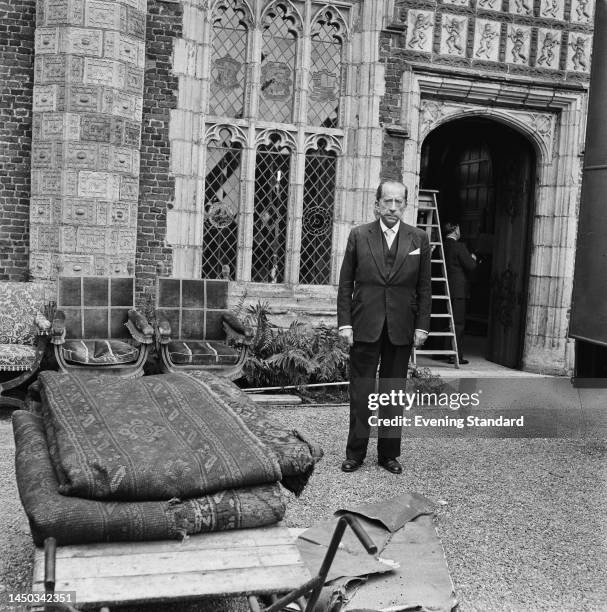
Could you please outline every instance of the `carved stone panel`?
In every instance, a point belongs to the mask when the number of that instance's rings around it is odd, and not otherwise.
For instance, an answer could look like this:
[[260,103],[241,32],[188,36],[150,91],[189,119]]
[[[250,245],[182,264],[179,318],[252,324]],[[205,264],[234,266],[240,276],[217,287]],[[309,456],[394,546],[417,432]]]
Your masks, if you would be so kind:
[[94,261],[93,256],[79,255],[61,255],[62,269],[62,274],[69,276],[70,275],[87,276],[94,275],[95,273]]
[[78,188],[78,195],[82,197],[93,197],[110,200],[118,200],[118,177],[107,172],[100,172],[82,171],[79,173]]
[[444,3],[459,6],[469,6],[470,4],[470,0],[443,0]]
[[75,199],[67,198],[63,202],[63,207],[62,222],[66,224],[77,225],[91,225],[96,223],[96,201],[82,198]]
[[137,201],[138,197],[139,185],[139,178],[133,178],[124,176],[120,178],[120,197],[115,199],[134,201]]
[[432,11],[420,10],[409,10],[408,15],[408,22],[406,46],[408,50],[428,52],[432,52],[432,46],[434,26],[434,14]]
[[501,9],[502,0],[477,0],[477,7],[486,10],[500,11]]
[[127,6],[126,33],[140,39],[145,39],[145,9],[140,11]]
[[562,39],[562,32],[559,30],[555,30],[544,28],[538,28],[538,42],[536,59],[535,64],[538,67],[554,70],[560,69],[560,59]]
[[[502,108],[494,111],[493,115],[507,120],[509,124],[518,125],[521,131],[534,135],[536,141],[542,142],[541,147],[545,156],[545,161],[548,162],[552,160],[556,117],[555,114],[524,111]],[[436,127],[452,117],[487,115],[487,107],[477,105],[422,98],[420,105],[420,118],[419,122],[420,128],[419,141],[422,142],[427,135]]]
[[507,29],[506,52],[506,62],[516,64],[529,65],[530,59],[531,33],[531,27],[514,24],[509,24]]
[[109,168],[111,171],[118,172],[133,173],[133,153],[131,149],[118,149],[112,148],[110,155],[110,159]]
[[540,16],[544,18],[559,20],[563,20],[564,16],[565,0],[540,0]]
[[89,111],[97,111],[100,105],[99,103],[100,91],[98,88],[90,86],[77,86],[73,85],[67,89],[67,100],[66,107],[68,111],[84,112]]
[[52,85],[35,85],[33,92],[33,110],[38,112],[51,111],[56,110],[56,86]]
[[590,57],[592,46],[592,35],[578,32],[571,32],[569,35],[569,41],[566,67],[569,71],[587,73],[590,71]]
[[594,13],[594,0],[572,0],[572,3],[570,15],[570,21],[575,23],[588,24],[592,24]]
[[82,140],[85,140],[101,142],[110,142],[111,138],[111,125],[112,121],[110,117],[102,115],[92,114],[82,115],[81,122],[81,136]]
[[127,226],[131,224],[131,205],[125,202],[113,202],[111,205],[111,224],[121,226],[123,225]]
[[518,15],[529,16],[533,16],[533,0],[508,0],[508,12]]
[[475,33],[473,49],[473,59],[487,60],[497,62],[499,59],[499,53],[501,29],[501,22],[482,19],[477,19],[475,26]]
[[102,227],[85,227],[78,227],[77,230],[76,251],[82,253],[106,253],[106,228]]
[[45,55],[39,58],[38,58],[35,64],[35,78],[37,83],[45,84],[46,83],[64,83],[66,79],[67,69],[67,57],[63,55]]
[[102,31],[83,28],[67,28],[63,31],[62,40],[62,51],[66,53],[80,54],[88,56],[93,56],[100,57],[102,54]]
[[119,29],[119,14],[117,10],[118,6],[116,2],[89,0],[87,14],[87,25],[93,28],[110,29]]
[[446,55],[461,57],[465,57],[468,31],[468,18],[460,15],[444,13],[442,19],[440,53]]
[[55,147],[54,147],[53,143],[44,143],[36,142],[32,144],[32,154],[31,158],[32,168],[52,168],[57,161],[54,152]]
[[53,54],[58,53],[59,35],[59,30],[56,28],[37,28],[35,35],[35,53],[39,55],[42,54]]
[[98,167],[98,150],[97,145],[93,144],[76,142],[66,144],[65,159],[66,165],[72,168],[85,169],[94,169]]

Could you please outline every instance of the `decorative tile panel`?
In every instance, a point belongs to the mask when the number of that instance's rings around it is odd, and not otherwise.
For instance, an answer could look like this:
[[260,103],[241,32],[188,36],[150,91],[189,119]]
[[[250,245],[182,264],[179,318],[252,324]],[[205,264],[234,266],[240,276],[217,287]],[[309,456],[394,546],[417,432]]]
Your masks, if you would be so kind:
[[34,85],[33,98],[33,110],[38,112],[47,111],[52,111],[56,110],[56,98],[57,88],[53,85]]
[[432,45],[434,25],[434,14],[432,11],[416,10],[409,10],[408,15],[408,23],[406,47],[408,50],[428,52],[432,52]]
[[524,26],[516,24],[509,24],[507,32],[506,49],[506,62],[525,65],[529,65],[530,55],[531,31],[531,27]]
[[540,0],[540,17],[558,20],[563,20],[564,16],[565,0]]
[[487,60],[495,62],[499,61],[499,54],[501,27],[501,23],[494,21],[481,19],[477,19],[475,26],[475,33],[473,49],[473,59]]
[[464,57],[466,52],[468,28],[468,18],[464,16],[445,13],[442,16],[442,25],[440,49],[440,54],[449,55],[460,57]]
[[88,56],[95,56],[100,57],[102,54],[102,32],[98,30],[92,30],[84,28],[66,28],[62,34],[62,42],[61,46],[64,53],[73,54],[80,54]]
[[567,62],[566,66],[569,71],[585,73],[589,73],[590,69],[590,57],[592,46],[592,36],[581,32],[570,32],[567,57]]
[[562,32],[559,30],[554,30],[543,28],[539,28],[538,33],[538,44],[535,64],[538,67],[554,70],[559,69],[562,38]]
[[35,36],[35,52],[39,55],[48,53],[53,54],[58,52],[59,38],[59,30],[56,28],[37,28]]
[[508,12],[512,13],[516,15],[529,16],[533,16],[533,0],[508,0]]
[[487,10],[500,11],[501,9],[502,0],[477,0],[477,8]]
[[100,104],[99,100],[100,96],[100,91],[97,87],[77,86],[70,86],[67,91],[67,97],[66,110],[78,112],[95,111],[100,110]]
[[592,24],[594,15],[595,1],[593,0],[572,0],[572,3],[570,15],[570,21],[574,23],[587,24]]

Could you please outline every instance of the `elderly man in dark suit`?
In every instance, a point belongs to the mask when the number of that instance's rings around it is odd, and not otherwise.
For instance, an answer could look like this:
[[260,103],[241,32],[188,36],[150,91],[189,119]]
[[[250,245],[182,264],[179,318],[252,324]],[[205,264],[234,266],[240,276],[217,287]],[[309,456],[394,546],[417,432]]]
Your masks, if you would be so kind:
[[[350,419],[346,458],[342,465],[342,471],[352,472],[360,468],[365,457],[370,433],[368,398],[368,391],[373,391],[369,382],[375,379],[379,363],[380,388],[382,379],[406,379],[408,363],[412,346],[420,347],[426,340],[430,324],[431,296],[431,253],[427,233],[402,222],[401,218],[407,204],[407,190],[403,184],[395,181],[386,181],[379,186],[376,196],[375,210],[378,220],[353,228],[349,236],[340,274],[337,303],[339,333],[350,344]],[[378,429],[378,460],[380,465],[392,473],[399,474],[403,470],[397,458],[400,454],[401,428]],[[397,414],[403,414],[400,406]]]

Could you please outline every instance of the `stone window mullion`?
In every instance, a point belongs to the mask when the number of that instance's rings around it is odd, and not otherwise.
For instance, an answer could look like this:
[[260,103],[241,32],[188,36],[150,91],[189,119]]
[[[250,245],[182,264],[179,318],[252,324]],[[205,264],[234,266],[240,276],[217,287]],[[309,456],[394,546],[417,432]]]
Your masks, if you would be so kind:
[[304,185],[305,165],[305,132],[303,127],[298,130],[297,141],[297,150],[292,157],[292,174],[289,204],[289,211],[287,233],[287,255],[285,279],[287,283],[298,284],[301,240]]
[[238,239],[237,280],[244,281],[251,281],[251,275],[253,238],[253,226],[255,183],[256,159],[255,137],[256,131],[254,125],[250,125],[248,137],[249,146],[243,149],[243,173],[241,187],[241,203]]

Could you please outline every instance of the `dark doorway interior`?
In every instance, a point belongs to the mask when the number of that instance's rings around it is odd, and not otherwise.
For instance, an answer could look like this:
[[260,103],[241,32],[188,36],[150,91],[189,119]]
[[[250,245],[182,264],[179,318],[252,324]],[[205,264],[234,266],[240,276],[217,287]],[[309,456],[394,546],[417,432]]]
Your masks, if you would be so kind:
[[451,122],[436,129],[427,137],[422,146],[420,188],[437,190],[441,222],[451,221],[459,223],[462,237],[470,251],[477,255],[479,263],[470,279],[466,318],[466,336],[464,347],[474,345],[487,359],[508,367],[517,368],[521,367],[525,316],[534,182],[535,154],[529,142],[518,132],[498,122],[482,119],[463,119]]

